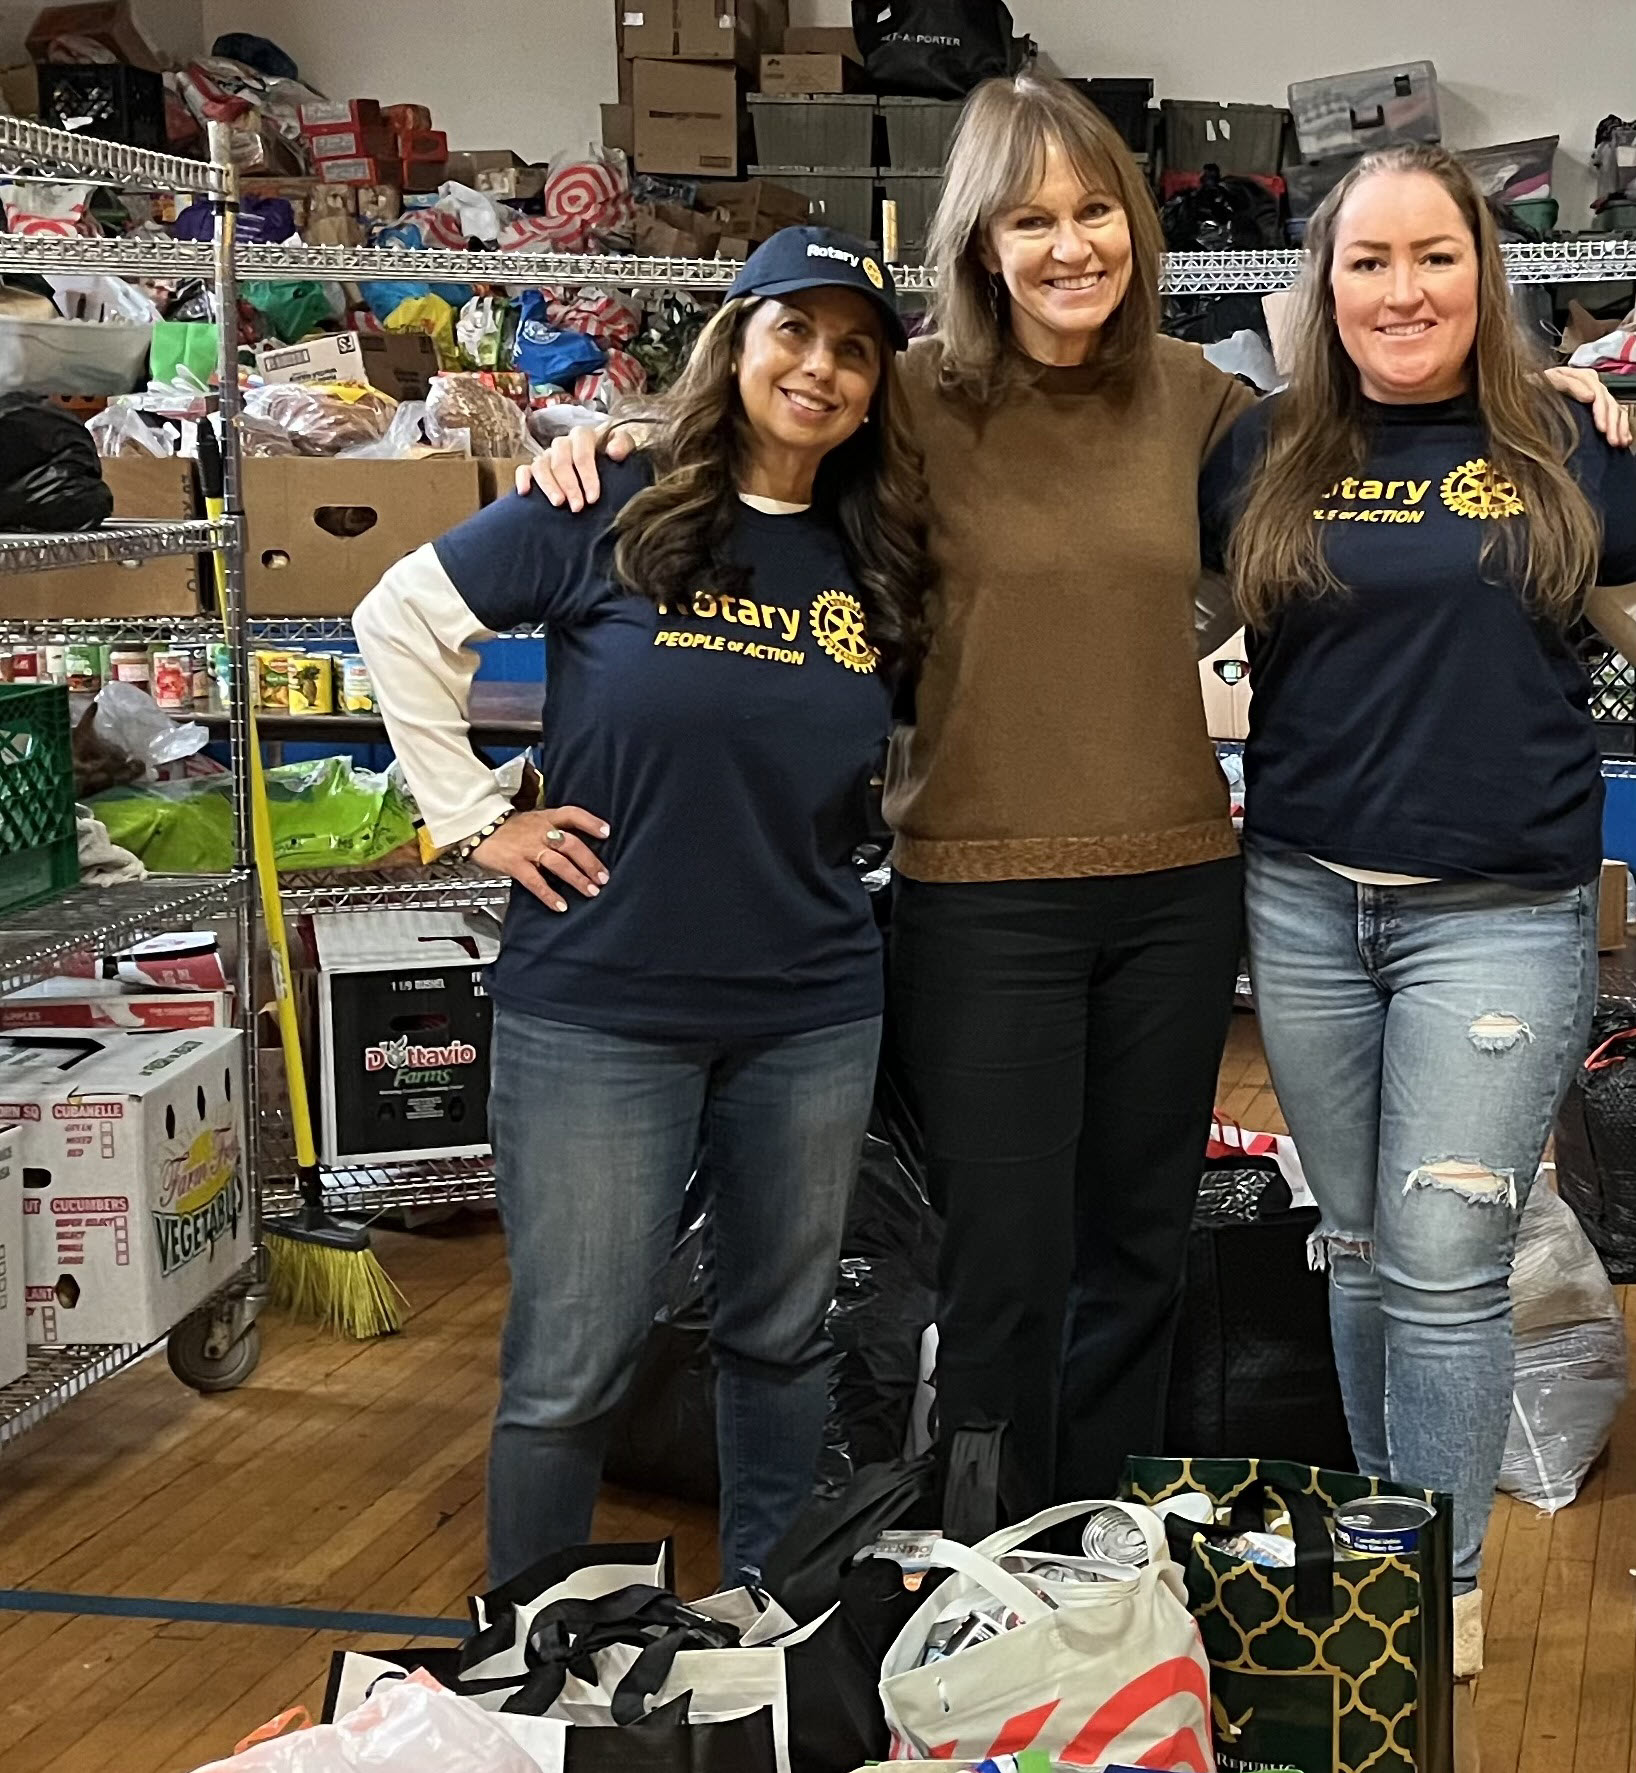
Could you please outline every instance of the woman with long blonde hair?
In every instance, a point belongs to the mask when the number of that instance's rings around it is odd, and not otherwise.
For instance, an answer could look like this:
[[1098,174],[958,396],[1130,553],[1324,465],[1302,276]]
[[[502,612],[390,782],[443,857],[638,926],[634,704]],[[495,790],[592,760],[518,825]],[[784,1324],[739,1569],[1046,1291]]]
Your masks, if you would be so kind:
[[1252,727],[1246,755],[1247,906],[1257,1007],[1276,1091],[1324,1216],[1313,1253],[1328,1268],[1336,1358],[1360,1469],[1455,1498],[1456,1678],[1481,1669],[1480,1556],[1509,1420],[1513,1362],[1508,1281],[1516,1228],[1569,1075],[1581,1056],[1595,994],[1602,785],[1586,677],[1566,631],[1584,611],[1628,637],[1630,594],[1606,589],[1636,578],[1636,465],[1543,380],[1514,320],[1494,224],[1467,171],[1444,149],[1416,146],[1368,155],[1314,216],[1296,309],[1290,388],[1242,420],[1209,463],[1200,493],[1207,558],[1225,565],[1252,634]]

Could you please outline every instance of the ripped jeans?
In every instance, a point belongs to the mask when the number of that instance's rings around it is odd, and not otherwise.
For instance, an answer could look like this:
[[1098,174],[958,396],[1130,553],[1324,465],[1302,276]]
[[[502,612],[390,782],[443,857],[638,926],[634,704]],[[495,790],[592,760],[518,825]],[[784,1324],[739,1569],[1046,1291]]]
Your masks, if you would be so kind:
[[1596,991],[1596,885],[1542,892],[1470,880],[1389,889],[1353,883],[1303,856],[1256,854],[1248,854],[1247,913],[1256,1006],[1274,1087],[1324,1219],[1313,1253],[1328,1265],[1336,1358],[1354,1449],[1363,1473],[1453,1494],[1455,1509],[1455,1594],[1474,1588],[1510,1417],[1513,1361],[1509,1276],[1517,1221],[1571,1072],[1583,1055]]

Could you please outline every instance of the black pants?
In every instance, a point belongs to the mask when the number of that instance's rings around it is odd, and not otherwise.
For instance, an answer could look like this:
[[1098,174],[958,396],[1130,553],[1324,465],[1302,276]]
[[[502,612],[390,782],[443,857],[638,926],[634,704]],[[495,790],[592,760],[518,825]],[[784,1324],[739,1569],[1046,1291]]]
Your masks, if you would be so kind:
[[900,1061],[924,1127],[931,1189],[946,1222],[940,1269],[939,1428],[1002,1420],[1012,1424],[1022,1490],[1012,1510],[1113,1494],[1126,1455],[1162,1451],[1164,1404],[1188,1238],[1240,954],[1242,863],[1235,859],[1142,875],[938,885],[899,878],[893,925],[892,994]]

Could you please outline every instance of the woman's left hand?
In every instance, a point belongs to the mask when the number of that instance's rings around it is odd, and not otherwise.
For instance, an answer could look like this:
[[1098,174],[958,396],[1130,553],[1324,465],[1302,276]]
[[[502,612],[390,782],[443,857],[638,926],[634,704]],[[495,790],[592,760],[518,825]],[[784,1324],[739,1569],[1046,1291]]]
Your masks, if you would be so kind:
[[1559,392],[1580,403],[1591,407],[1593,421],[1598,431],[1612,447],[1629,449],[1632,444],[1632,426],[1626,407],[1608,390],[1594,371],[1556,365],[1543,371],[1545,380]]

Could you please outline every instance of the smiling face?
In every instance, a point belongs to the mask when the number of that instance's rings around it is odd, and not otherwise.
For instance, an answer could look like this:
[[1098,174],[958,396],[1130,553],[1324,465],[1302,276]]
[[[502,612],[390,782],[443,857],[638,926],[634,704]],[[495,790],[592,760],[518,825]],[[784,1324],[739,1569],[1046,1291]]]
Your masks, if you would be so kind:
[[752,470],[759,466],[780,484],[805,476],[808,486],[822,457],[852,436],[865,421],[882,373],[884,343],[875,305],[859,292],[837,287],[824,287],[763,299],[744,325],[738,350],[737,386],[749,429]]
[[1466,390],[1478,316],[1479,263],[1475,241],[1460,208],[1441,181],[1425,171],[1381,172],[1361,179],[1346,198],[1336,218],[1330,284],[1337,334],[1358,372],[1364,396],[1382,403],[1424,403],[1450,398]]
[[1084,363],[1094,355],[1100,333],[1125,298],[1132,272],[1132,243],[1128,218],[1117,197],[1109,190],[1089,188],[1059,144],[1047,144],[1040,177],[1024,200],[997,213],[988,227],[981,254],[984,267],[1002,277],[1010,299],[1010,324],[1015,343],[1029,356],[1042,363],[1067,367]]

